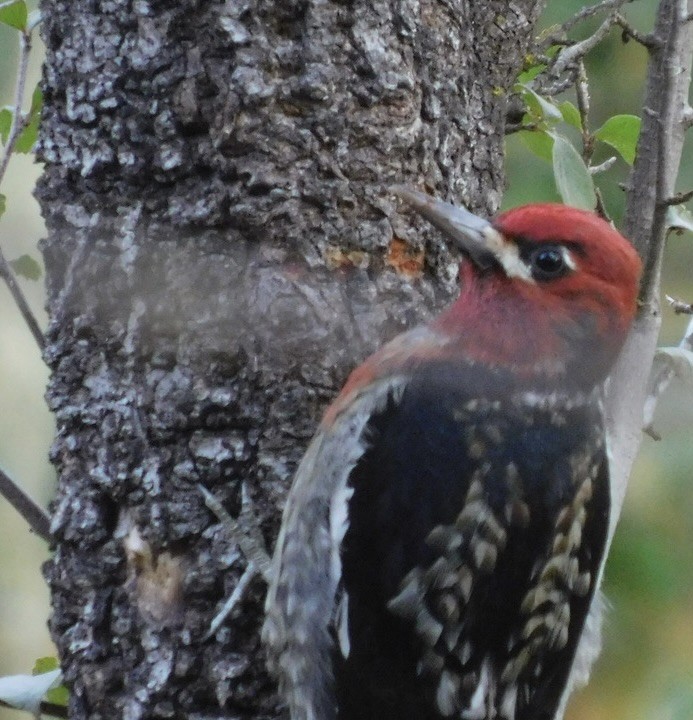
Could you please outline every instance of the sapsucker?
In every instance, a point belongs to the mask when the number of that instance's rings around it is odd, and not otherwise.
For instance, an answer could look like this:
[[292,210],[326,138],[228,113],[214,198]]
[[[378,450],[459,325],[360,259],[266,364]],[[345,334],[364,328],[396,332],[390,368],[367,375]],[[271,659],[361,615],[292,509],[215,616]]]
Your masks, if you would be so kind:
[[416,192],[399,190],[399,195],[454,240],[466,256],[460,268],[461,293],[457,301],[430,323],[395,338],[357,368],[327,412],[300,465],[286,507],[275,553],[263,635],[293,720],[555,720],[562,717],[569,689],[585,678],[598,649],[598,597],[610,512],[608,457],[601,400],[604,382],[624,341],[635,312],[641,261],[627,240],[594,213],[550,203],[512,209],[490,222]]

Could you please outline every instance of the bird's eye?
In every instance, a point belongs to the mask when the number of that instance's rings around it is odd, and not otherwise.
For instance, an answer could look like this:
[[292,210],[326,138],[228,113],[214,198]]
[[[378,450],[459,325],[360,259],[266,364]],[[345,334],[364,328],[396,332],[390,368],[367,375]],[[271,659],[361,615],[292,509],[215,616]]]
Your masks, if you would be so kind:
[[557,278],[566,274],[570,270],[563,248],[555,247],[546,247],[535,250],[531,257],[531,266],[532,276],[537,280],[548,280]]

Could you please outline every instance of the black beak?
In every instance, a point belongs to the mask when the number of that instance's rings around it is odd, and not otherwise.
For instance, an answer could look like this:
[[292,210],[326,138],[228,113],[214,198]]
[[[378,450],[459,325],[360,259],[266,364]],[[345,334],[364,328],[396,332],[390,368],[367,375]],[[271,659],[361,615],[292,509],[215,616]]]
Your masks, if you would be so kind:
[[497,262],[496,251],[502,238],[489,221],[479,217],[462,208],[437,200],[429,195],[400,186],[394,186],[391,191],[449,238],[481,269],[487,269]]

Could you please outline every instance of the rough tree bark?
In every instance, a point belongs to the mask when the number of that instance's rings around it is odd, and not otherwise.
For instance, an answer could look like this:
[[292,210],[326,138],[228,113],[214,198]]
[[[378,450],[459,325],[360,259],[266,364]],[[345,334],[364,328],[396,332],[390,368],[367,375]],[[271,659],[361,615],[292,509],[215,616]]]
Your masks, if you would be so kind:
[[394,182],[421,186],[487,214],[496,210],[502,193],[505,93],[520,68],[542,0],[468,2],[420,0],[249,0],[207,1],[43,0],[43,34],[48,52],[43,81],[45,106],[39,157],[47,166],[38,193],[50,232],[44,244],[50,323],[46,356],[53,373],[47,397],[59,425],[52,456],[60,477],[52,524],[57,553],[45,570],[53,595],[52,629],[71,690],[72,718],[259,718],[279,715],[272,684],[265,674],[258,634],[264,583],[255,580],[241,611],[207,640],[209,622],[240,578],[246,560],[208,509],[196,484],[205,484],[233,515],[239,512],[242,482],[253,499],[270,548],[289,479],[324,407],[351,366],[383,341],[424,318],[454,292],[456,267],[440,240],[419,222],[398,215],[386,188]]

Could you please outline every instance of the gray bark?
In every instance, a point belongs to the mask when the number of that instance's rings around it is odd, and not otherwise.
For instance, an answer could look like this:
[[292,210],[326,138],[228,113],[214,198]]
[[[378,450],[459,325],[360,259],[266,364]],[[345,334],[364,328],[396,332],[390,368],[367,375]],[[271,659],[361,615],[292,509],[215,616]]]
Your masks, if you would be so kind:
[[196,483],[204,483],[233,515],[239,511],[241,481],[253,498],[267,545],[271,548],[288,482],[321,413],[355,363],[388,338],[425,318],[455,292],[455,266],[438,236],[410,217],[399,217],[386,187],[395,182],[418,186],[487,214],[496,211],[503,188],[503,129],[507,92],[519,69],[542,1],[486,2],[254,0],[211,2],[43,0],[43,33],[48,53],[44,76],[45,110],[39,154],[47,168],[37,191],[50,232],[44,244],[50,319],[46,357],[53,372],[47,398],[59,424],[52,457],[59,473],[59,490],[52,510],[56,557],[45,567],[53,598],[51,627],[71,689],[71,718],[265,718],[280,714],[272,682],[265,673],[258,633],[264,584],[257,578],[240,610],[209,640],[203,640],[211,620],[242,574],[245,559],[206,505]]

